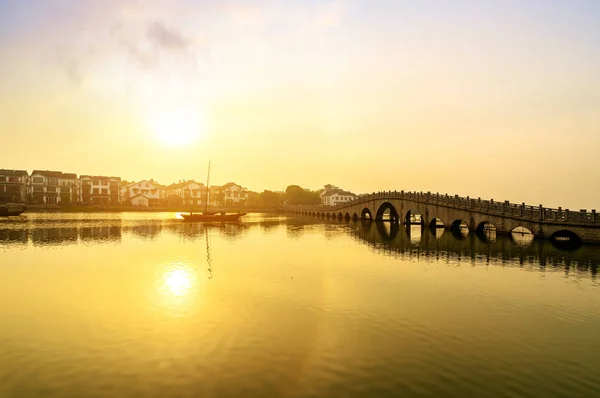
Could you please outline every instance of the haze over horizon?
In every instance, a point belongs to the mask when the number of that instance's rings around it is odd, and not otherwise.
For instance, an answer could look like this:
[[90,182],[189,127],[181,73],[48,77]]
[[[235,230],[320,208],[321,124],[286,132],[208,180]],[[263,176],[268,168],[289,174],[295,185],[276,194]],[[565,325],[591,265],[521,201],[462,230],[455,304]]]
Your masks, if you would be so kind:
[[595,172],[600,169],[600,27],[600,1],[533,1],[473,2],[310,0],[304,2],[259,0],[255,1],[134,1],[0,0],[0,136],[3,148],[0,168],[59,170],[81,174],[116,175],[128,180],[154,179],[164,184],[187,178],[205,182],[207,161],[212,160],[211,181],[222,184],[233,180],[254,191],[281,190],[292,183],[316,190],[328,182],[358,193],[382,190],[419,190],[578,209],[600,208],[600,185]]

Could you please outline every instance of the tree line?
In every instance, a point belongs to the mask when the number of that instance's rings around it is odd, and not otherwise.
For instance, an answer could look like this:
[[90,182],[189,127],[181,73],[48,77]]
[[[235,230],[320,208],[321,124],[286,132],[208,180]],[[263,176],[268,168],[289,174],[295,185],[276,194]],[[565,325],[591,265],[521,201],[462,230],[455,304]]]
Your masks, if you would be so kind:
[[276,208],[281,207],[285,204],[292,205],[315,205],[320,204],[321,200],[320,195],[323,191],[323,189],[312,191],[308,189],[305,189],[297,185],[291,185],[286,188],[285,192],[276,192],[268,190],[265,190],[261,193],[248,191],[247,207],[270,208]]

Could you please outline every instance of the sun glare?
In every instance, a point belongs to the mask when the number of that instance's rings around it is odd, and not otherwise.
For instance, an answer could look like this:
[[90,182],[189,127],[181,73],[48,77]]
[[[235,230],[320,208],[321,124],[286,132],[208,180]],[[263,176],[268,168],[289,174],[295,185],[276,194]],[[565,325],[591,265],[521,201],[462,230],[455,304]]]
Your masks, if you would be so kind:
[[192,110],[176,110],[172,111],[158,112],[151,118],[150,124],[157,140],[162,144],[173,147],[181,147],[191,144],[199,138],[201,133],[201,128],[198,113]]
[[170,296],[182,297],[190,293],[195,283],[195,278],[191,271],[186,267],[179,265],[177,266],[179,267],[170,269],[163,275],[162,280],[163,282],[161,291]]

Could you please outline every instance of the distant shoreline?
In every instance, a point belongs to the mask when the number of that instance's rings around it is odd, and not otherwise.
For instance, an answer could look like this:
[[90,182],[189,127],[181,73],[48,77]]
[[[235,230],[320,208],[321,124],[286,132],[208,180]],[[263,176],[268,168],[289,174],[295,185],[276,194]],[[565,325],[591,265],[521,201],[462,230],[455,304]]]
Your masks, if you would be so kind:
[[[189,213],[191,208],[179,207],[152,207],[148,208],[129,206],[104,206],[82,205],[54,206],[38,205],[27,205],[27,211],[22,214],[33,213],[76,213],[115,212],[166,212]],[[273,214],[283,213],[283,208],[223,208],[209,207],[207,211],[214,212],[220,212],[235,213],[239,212],[246,213],[275,213]],[[196,213],[200,213],[204,211],[204,207],[193,207],[191,210]]]

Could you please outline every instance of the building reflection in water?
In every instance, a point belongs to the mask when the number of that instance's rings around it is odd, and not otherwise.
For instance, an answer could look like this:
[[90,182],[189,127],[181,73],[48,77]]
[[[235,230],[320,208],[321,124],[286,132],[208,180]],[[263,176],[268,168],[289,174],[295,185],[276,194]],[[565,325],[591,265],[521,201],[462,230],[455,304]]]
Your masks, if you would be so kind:
[[83,227],[79,228],[79,237],[81,241],[86,242],[93,243],[120,241],[122,234],[122,227],[115,225],[99,225],[97,226]]
[[0,229],[0,243],[11,244],[27,244],[29,241],[29,237],[30,231],[26,229]]
[[0,243],[9,244],[13,243],[26,244],[30,243],[35,246],[65,245],[90,242],[109,242],[120,241],[122,234],[122,229],[120,226],[113,225],[109,226],[63,227],[36,227],[28,229],[0,229]]
[[[255,228],[265,231],[274,231],[282,225],[287,236],[295,238],[312,231],[323,231],[325,238],[329,239],[346,230],[361,242],[379,251],[425,255],[475,261],[495,259],[520,264],[531,264],[563,266],[567,272],[570,267],[589,269],[595,276],[600,260],[600,251],[597,246],[585,246],[569,251],[555,246],[550,241],[535,239],[528,230],[517,230],[508,236],[498,234],[493,226],[470,232],[466,226],[446,229],[394,223],[360,222],[298,218],[293,217],[249,222],[216,224],[186,223],[179,220],[147,220],[123,223],[117,219],[106,223],[101,220],[94,220],[90,223],[84,220],[70,221],[63,224],[55,222],[33,223],[23,223],[5,224],[0,227],[0,245],[61,245],[93,243],[120,242],[124,233],[151,239],[165,233],[191,240],[203,239],[208,232],[213,232],[226,239],[236,239]],[[165,286],[171,286],[173,291],[189,291],[187,280],[194,281],[184,267],[180,266],[164,276]]]
[[62,228],[35,228],[31,230],[31,240],[34,245],[45,245],[57,243],[64,244],[77,243],[79,236],[79,230],[74,227],[66,227]]
[[150,222],[126,228],[126,231],[130,232],[133,234],[146,239],[153,239],[157,237],[161,234],[163,227],[161,222],[155,222]]

